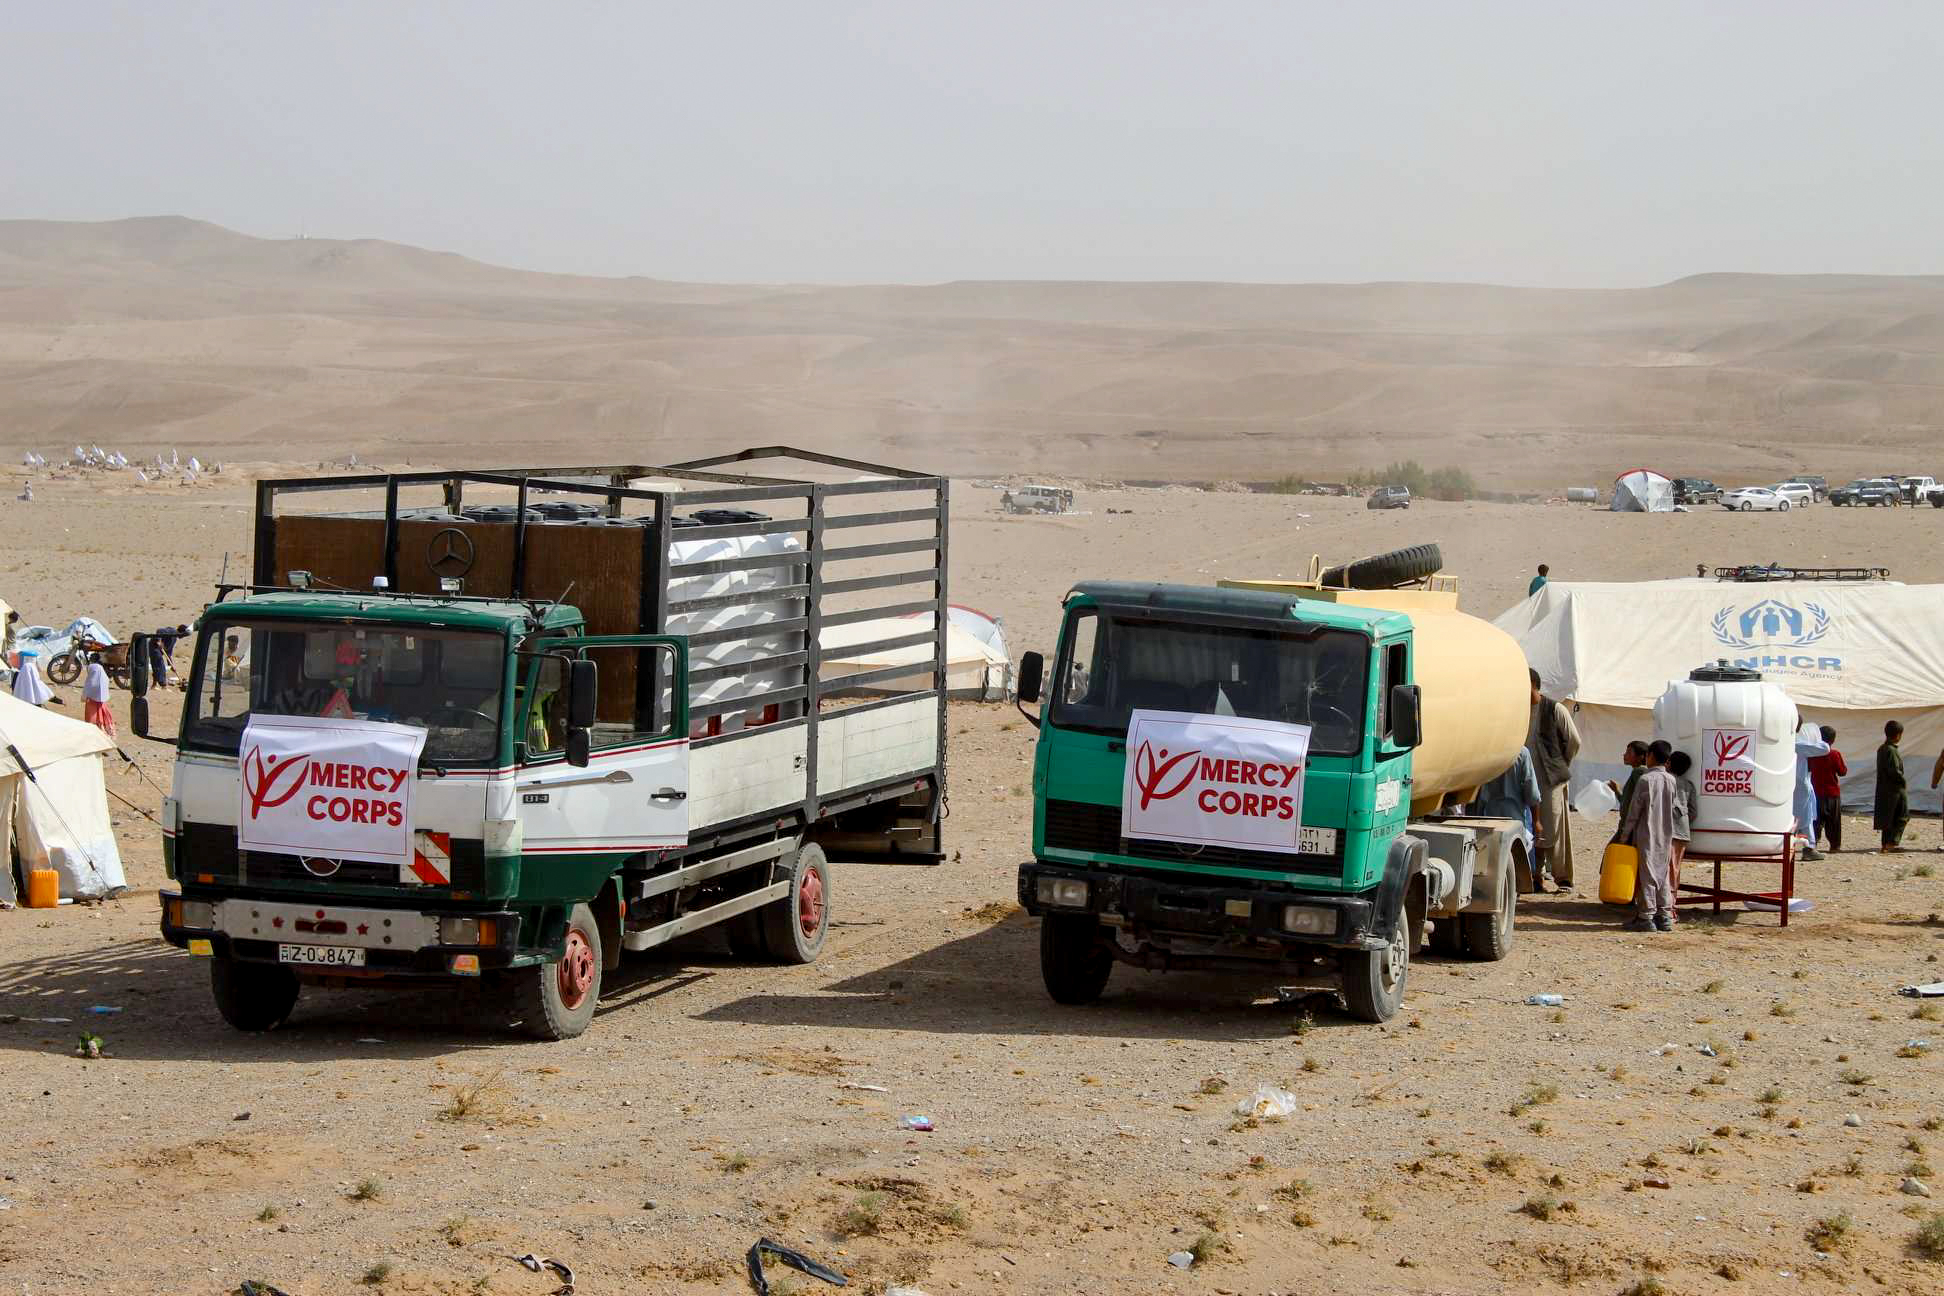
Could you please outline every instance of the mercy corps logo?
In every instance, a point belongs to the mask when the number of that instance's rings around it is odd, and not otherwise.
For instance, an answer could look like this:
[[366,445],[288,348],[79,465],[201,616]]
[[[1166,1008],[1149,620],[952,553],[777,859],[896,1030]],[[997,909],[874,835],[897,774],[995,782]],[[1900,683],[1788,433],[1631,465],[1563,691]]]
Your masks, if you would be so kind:
[[1709,733],[1713,760],[1701,772],[1701,790],[1704,794],[1724,796],[1754,796],[1752,781],[1756,770],[1748,762],[1755,734],[1753,730],[1714,730]]
[[1279,791],[1296,785],[1303,772],[1303,764],[1204,757],[1200,748],[1171,754],[1165,748],[1157,752],[1144,740],[1135,755],[1133,774],[1143,812],[1155,801],[1170,800],[1187,792],[1198,782],[1203,785],[1196,795],[1197,806],[1203,813],[1251,816],[1289,820],[1296,816],[1295,799]]
[[[356,763],[320,761],[303,752],[280,759],[264,756],[259,746],[253,746],[240,763],[248,816],[254,822],[266,811],[286,806],[307,787],[327,790],[313,793],[298,809],[310,821],[400,826],[404,823],[405,804],[397,796],[410,776],[410,770]],[[364,795],[332,795],[333,790]]]
[[[1819,644],[1830,631],[1832,618],[1826,609],[1814,603],[1804,603],[1800,609],[1783,600],[1770,597],[1739,611],[1733,604],[1720,609],[1709,623],[1714,637],[1721,645],[1740,650],[1768,648],[1804,648]],[[1842,658],[1802,654],[1768,654],[1735,659],[1735,665],[1750,669],[1773,668],[1832,671],[1842,670]]]

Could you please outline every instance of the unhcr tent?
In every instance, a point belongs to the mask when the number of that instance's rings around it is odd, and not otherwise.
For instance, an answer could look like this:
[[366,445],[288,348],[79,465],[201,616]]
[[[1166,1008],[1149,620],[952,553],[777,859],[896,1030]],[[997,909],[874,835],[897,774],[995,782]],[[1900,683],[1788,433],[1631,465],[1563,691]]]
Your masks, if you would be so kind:
[[1616,477],[1610,511],[1674,512],[1675,502],[1672,482],[1667,477],[1648,469],[1634,469]]
[[[965,618],[955,607],[948,618],[946,652],[947,696],[1001,702],[1012,694],[1012,676],[1002,634],[996,622],[968,608],[971,618]],[[820,679],[841,689],[843,677],[906,664],[917,666],[930,661],[933,649],[926,644],[857,653],[851,648],[928,630],[934,624],[932,614],[920,613],[909,616],[877,619],[856,624],[824,627],[818,637],[822,650]],[[894,692],[927,687],[920,673],[871,685],[875,691]],[[987,639],[967,626],[983,621]]]
[[[0,694],[0,847],[0,858],[10,863],[17,851],[22,872],[53,867],[60,875],[60,892],[63,897],[100,898],[126,889],[125,878],[108,811],[101,754],[114,746],[98,728]],[[15,880],[10,866],[0,872],[0,899],[15,900]]]
[[1690,578],[1642,583],[1552,582],[1496,619],[1496,624],[1520,641],[1548,696],[1572,702],[1584,745],[1571,782],[1576,791],[1590,778],[1624,778],[1621,754],[1627,740],[1653,738],[1652,707],[1669,684],[1697,667],[1725,659],[1780,684],[1808,719],[1835,727],[1851,773],[1843,783],[1845,805],[1867,809],[1874,793],[1874,755],[1887,720],[1898,719],[1907,727],[1902,745],[1913,807],[1937,811],[1940,797],[1929,787],[1931,766],[1944,746],[1944,588],[1877,581],[1843,582],[1804,581],[1740,582]]

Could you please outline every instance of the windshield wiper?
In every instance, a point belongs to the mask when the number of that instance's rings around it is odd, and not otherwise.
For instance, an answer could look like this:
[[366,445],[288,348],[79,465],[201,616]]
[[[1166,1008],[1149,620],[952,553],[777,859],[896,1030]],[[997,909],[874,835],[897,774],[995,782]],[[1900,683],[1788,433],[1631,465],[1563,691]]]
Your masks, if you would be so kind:
[[448,775],[448,771],[444,766],[432,761],[421,759],[418,769],[419,774],[423,774],[428,772],[442,779]]

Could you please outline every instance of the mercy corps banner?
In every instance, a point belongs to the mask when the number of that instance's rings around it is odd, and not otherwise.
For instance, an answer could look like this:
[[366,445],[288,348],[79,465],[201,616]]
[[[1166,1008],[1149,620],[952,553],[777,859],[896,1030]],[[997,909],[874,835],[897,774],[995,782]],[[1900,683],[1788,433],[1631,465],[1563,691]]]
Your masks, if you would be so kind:
[[1264,720],[1163,711],[1134,710],[1125,743],[1128,756],[1122,799],[1122,836],[1291,853],[1300,853],[1302,792],[1311,727]]
[[252,715],[241,743],[239,849],[393,864],[403,869],[413,865],[413,794],[416,767],[427,735],[423,728],[359,720]]

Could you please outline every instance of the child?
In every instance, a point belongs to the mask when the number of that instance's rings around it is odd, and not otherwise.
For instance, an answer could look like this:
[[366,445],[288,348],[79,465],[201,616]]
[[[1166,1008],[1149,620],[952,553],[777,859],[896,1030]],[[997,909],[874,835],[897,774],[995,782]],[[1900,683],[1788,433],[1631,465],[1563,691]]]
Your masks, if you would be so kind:
[[1876,781],[1873,823],[1880,836],[1880,853],[1903,851],[1901,839],[1910,818],[1906,777],[1899,746],[1904,729],[1899,722],[1892,720],[1885,723],[1885,741],[1876,752]]
[[87,722],[95,725],[112,740],[117,739],[116,721],[109,703],[109,680],[98,654],[89,654],[84,681],[84,716]]
[[1846,762],[1841,752],[1835,748],[1836,732],[1832,726],[1821,726],[1822,737],[1829,746],[1829,752],[1809,759],[1810,774],[1817,805],[1817,825],[1818,841],[1826,837],[1831,853],[1841,852],[1842,812],[1840,779],[1848,774]]
[[1631,932],[1673,931],[1673,893],[1668,885],[1674,820],[1675,782],[1664,765],[1671,755],[1671,745],[1661,739],[1650,745],[1621,823],[1620,840],[1634,845],[1638,852],[1636,916],[1625,928]]
[[1678,903],[1682,862],[1690,842],[1693,819],[1698,809],[1698,793],[1696,787],[1687,777],[1693,761],[1685,751],[1672,751],[1668,758],[1667,769],[1676,781],[1676,794],[1673,810],[1673,829],[1670,864],[1670,890]]

